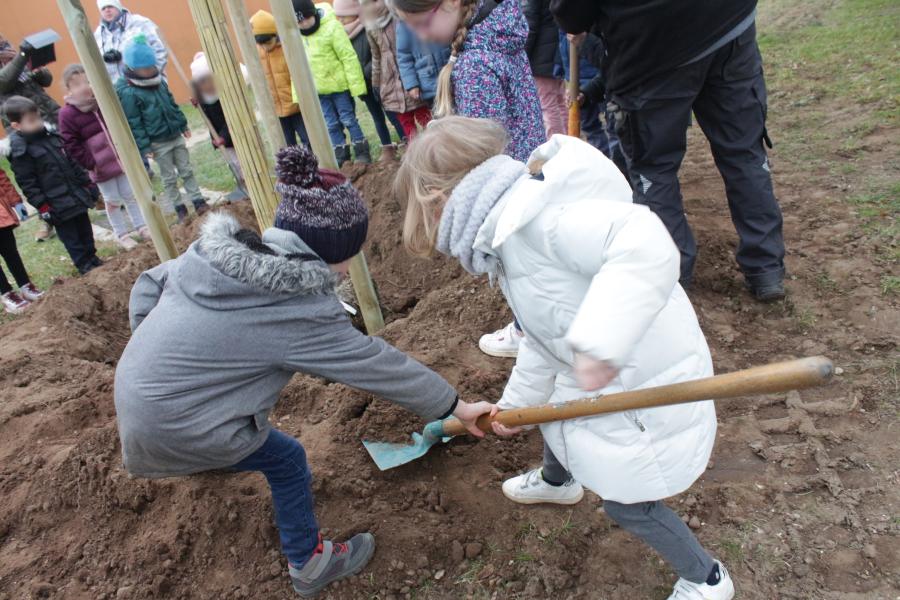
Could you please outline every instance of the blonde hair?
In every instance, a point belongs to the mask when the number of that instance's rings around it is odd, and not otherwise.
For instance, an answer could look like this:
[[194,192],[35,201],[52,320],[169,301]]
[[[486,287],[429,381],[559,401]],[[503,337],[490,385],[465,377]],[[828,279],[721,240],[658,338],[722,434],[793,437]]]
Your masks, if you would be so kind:
[[428,257],[434,250],[443,206],[456,186],[469,172],[488,159],[504,152],[508,141],[508,135],[504,127],[494,120],[456,116],[450,116],[431,122],[411,143],[404,156],[393,186],[394,196],[407,205],[403,233],[403,241],[406,248],[415,255]]
[[[453,95],[452,72],[455,64],[469,33],[469,24],[475,16],[475,12],[478,6],[478,0],[460,0],[460,5],[462,10],[456,32],[450,44],[450,57],[447,63],[438,74],[435,100],[432,109],[433,115],[438,118],[454,114],[455,110]],[[444,0],[389,0],[389,6],[394,10],[398,10],[409,13],[419,13],[431,10]]]

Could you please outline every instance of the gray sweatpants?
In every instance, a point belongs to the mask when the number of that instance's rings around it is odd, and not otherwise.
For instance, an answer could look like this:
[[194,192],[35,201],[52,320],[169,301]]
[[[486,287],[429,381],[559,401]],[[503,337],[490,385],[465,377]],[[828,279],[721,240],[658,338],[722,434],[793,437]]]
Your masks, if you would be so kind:
[[[111,179],[103,182],[98,182],[97,185],[104,199],[106,210],[110,224],[116,236],[121,237],[135,230],[145,226],[145,222],[131,187],[125,174],[121,174]],[[129,226],[123,213],[123,207],[130,218],[133,226]]]
[[204,200],[193,171],[187,147],[184,138],[180,135],[172,139],[161,142],[153,142],[150,147],[154,155],[154,159],[160,167],[161,177],[164,187],[164,199],[169,206],[165,206],[166,211],[171,206],[179,206],[183,204],[177,178],[182,178],[184,187],[192,202],[199,202]]
[[[658,552],[673,568],[680,577],[696,583],[705,581],[713,569],[715,563],[680,517],[660,500],[633,504],[625,504],[604,499],[604,509],[607,515],[621,527],[642,540]],[[544,443],[543,476],[552,482],[566,482],[572,477],[555,457],[549,446]]]

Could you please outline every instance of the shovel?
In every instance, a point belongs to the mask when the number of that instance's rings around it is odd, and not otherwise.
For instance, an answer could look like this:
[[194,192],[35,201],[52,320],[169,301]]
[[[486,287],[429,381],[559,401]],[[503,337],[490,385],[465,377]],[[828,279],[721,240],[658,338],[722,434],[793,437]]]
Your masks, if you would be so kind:
[[580,111],[580,107],[577,100],[579,93],[580,86],[579,73],[579,49],[576,43],[569,42],[569,57],[570,73],[569,82],[567,82],[568,90],[568,95],[571,100],[571,103],[568,109],[568,118],[567,131],[568,135],[580,138],[581,134]]
[[[821,385],[828,381],[834,371],[830,359],[818,356],[776,363],[691,381],[582,399],[564,403],[501,411],[492,418],[486,414],[478,419],[477,425],[483,432],[492,432],[491,421],[496,421],[508,427],[517,427],[626,411],[714,399],[725,399],[753,395],[783,392]],[[467,432],[463,424],[454,418],[428,423],[422,434],[414,433],[412,445],[364,441],[365,448],[381,470],[387,470],[412,461],[424,455],[434,445]]]

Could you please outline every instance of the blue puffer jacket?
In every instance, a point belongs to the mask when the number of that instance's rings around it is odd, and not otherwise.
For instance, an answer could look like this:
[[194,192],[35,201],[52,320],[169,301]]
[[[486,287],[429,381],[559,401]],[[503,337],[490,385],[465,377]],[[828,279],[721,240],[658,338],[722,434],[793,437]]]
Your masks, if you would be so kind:
[[403,22],[398,20],[396,27],[396,57],[404,90],[410,90],[417,87],[421,90],[421,97],[426,100],[432,100],[436,94],[437,80],[439,72],[448,61],[450,54],[449,46],[422,42],[417,37]]

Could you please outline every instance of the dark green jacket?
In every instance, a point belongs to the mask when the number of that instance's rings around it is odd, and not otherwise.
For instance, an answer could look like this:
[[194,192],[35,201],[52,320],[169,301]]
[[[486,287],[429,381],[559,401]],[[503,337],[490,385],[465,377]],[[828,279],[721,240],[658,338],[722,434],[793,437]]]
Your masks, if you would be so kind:
[[131,85],[124,76],[116,83],[116,90],[138,147],[143,156],[151,152],[151,143],[168,141],[188,130],[187,120],[175,101],[165,82],[155,87],[142,87]]

